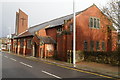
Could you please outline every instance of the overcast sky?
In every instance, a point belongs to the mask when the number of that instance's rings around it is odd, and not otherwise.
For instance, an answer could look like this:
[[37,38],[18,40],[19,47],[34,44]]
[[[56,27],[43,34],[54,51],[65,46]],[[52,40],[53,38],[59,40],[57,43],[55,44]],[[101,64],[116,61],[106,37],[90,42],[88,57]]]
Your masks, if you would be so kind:
[[[29,27],[33,26],[34,25],[42,23],[53,19],[57,18],[73,13],[73,0],[18,0],[20,1],[14,0],[4,0],[4,1],[2,0],[0,3],[0,34],[1,34],[2,31],[2,35],[0,35],[0,37],[2,36],[5,37],[10,33],[14,33],[15,31],[15,26],[16,10],[17,12],[19,8],[20,9],[23,10],[27,15],[28,13],[29,21]],[[99,8],[105,5],[109,0],[75,0],[76,7],[76,11],[80,11],[83,10],[88,7],[92,5],[93,3],[97,5]]]

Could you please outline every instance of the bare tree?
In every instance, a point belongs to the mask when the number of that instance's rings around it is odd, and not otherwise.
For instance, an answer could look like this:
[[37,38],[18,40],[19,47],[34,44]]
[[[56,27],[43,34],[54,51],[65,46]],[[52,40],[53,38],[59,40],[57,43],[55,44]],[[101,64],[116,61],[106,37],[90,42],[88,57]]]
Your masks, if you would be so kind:
[[109,18],[113,23],[113,24],[116,28],[120,30],[120,0],[111,0],[102,8],[102,12],[109,17]]

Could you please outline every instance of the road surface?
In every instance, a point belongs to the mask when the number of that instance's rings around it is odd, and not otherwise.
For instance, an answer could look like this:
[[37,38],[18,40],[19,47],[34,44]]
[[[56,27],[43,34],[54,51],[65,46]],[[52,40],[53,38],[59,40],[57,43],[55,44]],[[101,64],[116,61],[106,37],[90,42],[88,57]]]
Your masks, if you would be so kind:
[[86,73],[70,69],[65,68],[58,66],[49,64],[42,61],[35,61],[28,59],[18,56],[3,52],[0,52],[0,56],[2,56],[2,78],[52,78],[61,79],[68,78],[79,79],[79,80],[83,78],[86,79],[84,78],[91,80],[93,77],[94,79],[95,80],[99,80],[97,79],[106,80],[114,80],[112,79],[103,77],[98,75],[94,75],[89,73]]

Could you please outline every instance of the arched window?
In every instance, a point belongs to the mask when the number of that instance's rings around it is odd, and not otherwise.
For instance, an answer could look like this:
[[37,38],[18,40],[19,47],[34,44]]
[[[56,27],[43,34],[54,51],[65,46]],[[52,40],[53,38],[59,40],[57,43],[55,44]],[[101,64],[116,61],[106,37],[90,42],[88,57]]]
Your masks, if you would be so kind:
[[89,27],[94,28],[100,28],[100,19],[95,17],[90,17],[89,20]]
[[90,18],[90,27],[93,27],[93,18]]
[[100,26],[100,21],[101,20],[97,19],[97,28],[101,27]]
[[96,18],[94,18],[94,28],[96,28]]

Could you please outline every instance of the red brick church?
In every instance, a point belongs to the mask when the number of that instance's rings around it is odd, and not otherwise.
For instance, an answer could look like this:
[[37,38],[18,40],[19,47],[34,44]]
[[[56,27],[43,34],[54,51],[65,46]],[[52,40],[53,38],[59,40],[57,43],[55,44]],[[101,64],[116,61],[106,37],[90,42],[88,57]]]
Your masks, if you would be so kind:
[[[16,36],[13,37],[12,42],[12,51],[18,54],[26,56],[32,56],[36,57],[45,58],[51,57],[57,54],[57,57],[62,60],[65,61],[67,60],[67,51],[72,50],[73,48],[73,14],[67,15],[53,20],[36,25],[29,28],[28,27],[28,15],[26,15],[23,11],[19,10],[20,11],[16,13]],[[107,16],[102,13],[98,7],[94,4],[93,5],[86,9],[82,11],[76,13],[76,51],[116,51],[117,47],[117,33],[113,26],[111,21]]]

